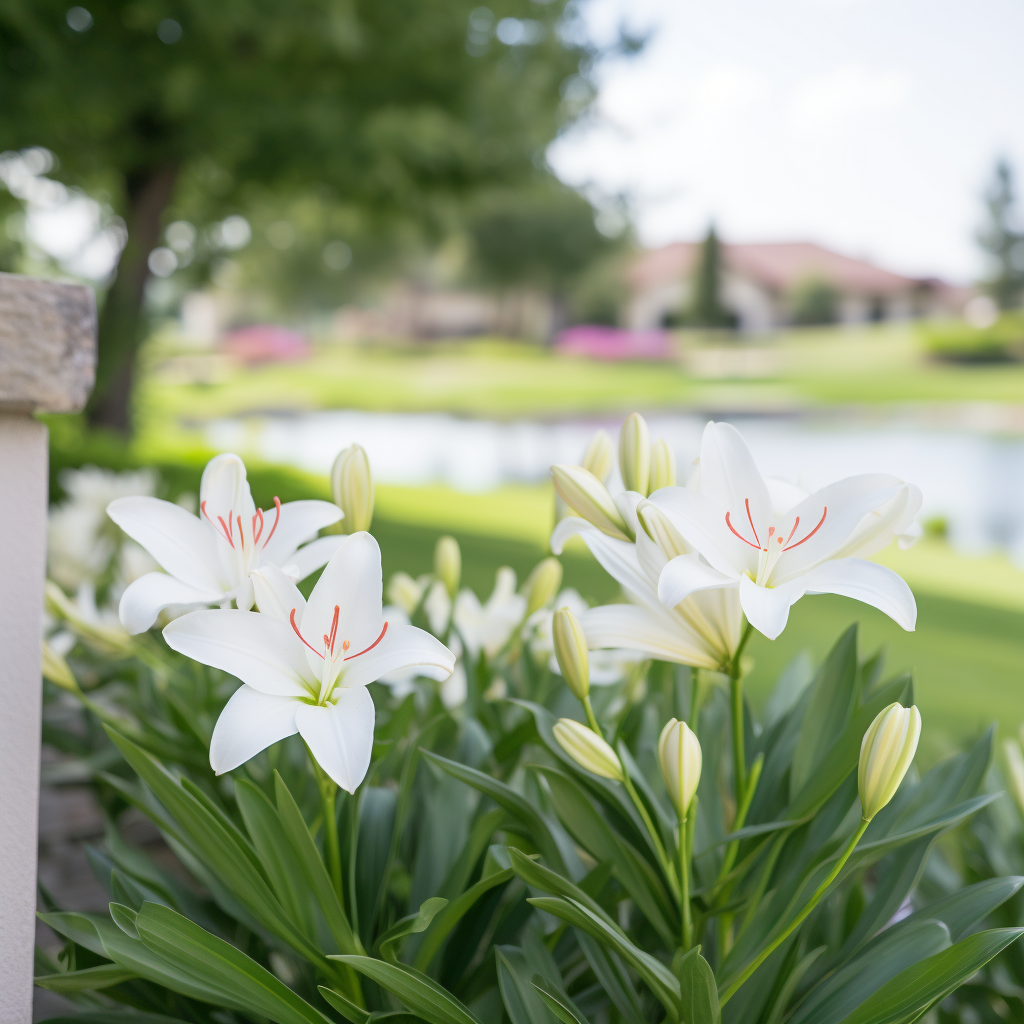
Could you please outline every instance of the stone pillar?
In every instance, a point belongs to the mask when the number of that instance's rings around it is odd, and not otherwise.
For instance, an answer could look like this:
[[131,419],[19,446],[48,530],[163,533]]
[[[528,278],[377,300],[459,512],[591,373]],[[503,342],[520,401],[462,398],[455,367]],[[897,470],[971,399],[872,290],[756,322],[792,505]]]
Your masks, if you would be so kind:
[[37,830],[41,719],[41,637],[46,554],[46,520],[48,493],[48,452],[46,427],[33,417],[35,412],[74,412],[82,409],[93,384],[96,352],[96,322],[94,296],[90,288],[0,274],[0,1024],[30,1024],[32,1012],[32,978],[36,899]]

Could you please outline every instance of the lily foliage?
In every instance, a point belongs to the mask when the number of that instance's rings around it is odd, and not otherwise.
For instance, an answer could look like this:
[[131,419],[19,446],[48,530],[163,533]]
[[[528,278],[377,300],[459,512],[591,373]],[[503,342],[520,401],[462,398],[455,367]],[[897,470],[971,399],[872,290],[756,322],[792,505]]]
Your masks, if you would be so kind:
[[[992,732],[920,775],[912,767],[889,802],[867,820],[857,791],[862,739],[880,713],[914,705],[912,678],[886,675],[880,655],[862,659],[852,625],[814,672],[803,657],[785,671],[759,713],[743,693],[744,649],[753,622],[772,634],[800,594],[879,581],[850,555],[906,532],[915,492],[890,478],[861,479],[779,513],[731,433],[717,441],[746,476],[732,478],[720,467],[684,490],[660,468],[657,493],[595,494],[594,508],[619,510],[615,536],[581,518],[557,528],[556,546],[576,532],[623,589],[624,603],[588,610],[549,562],[520,589],[506,568],[488,602],[460,589],[448,539],[442,576],[399,577],[384,591],[376,542],[365,532],[317,545],[314,524],[333,520],[318,505],[278,557],[242,563],[216,529],[145,500],[119,499],[136,516],[128,533],[145,546],[148,508],[205,548],[179,556],[220,574],[185,607],[163,611],[164,635],[100,625],[52,587],[45,739],[65,755],[50,768],[50,780],[91,784],[108,819],[106,840],[90,859],[111,897],[103,914],[61,910],[43,893],[42,919],[65,943],[55,960],[39,951],[37,983],[77,1005],[63,1020],[209,1024],[425,1021],[431,1024],[784,1024],[900,1024],[941,1008],[942,1021],[1002,1019],[1022,993],[1003,965],[1021,931],[1014,897],[1022,884],[975,842],[973,870],[942,837],[999,807],[989,776]],[[596,669],[588,689],[577,651],[571,693],[552,654],[551,613],[563,606],[578,614]],[[750,535],[798,537],[840,522],[827,545],[793,555],[748,555],[729,529],[750,498]],[[559,718],[589,730],[608,770],[593,773],[559,742]],[[296,589],[296,541],[331,559],[312,593]],[[261,526],[247,489],[237,482],[223,500],[250,533]],[[163,841],[145,849],[123,838],[127,812],[148,817]],[[620,452],[635,483],[642,453]],[[642,420],[622,444],[648,444]],[[178,583],[152,579],[144,585],[171,596]],[[684,773],[667,787],[662,771]]]

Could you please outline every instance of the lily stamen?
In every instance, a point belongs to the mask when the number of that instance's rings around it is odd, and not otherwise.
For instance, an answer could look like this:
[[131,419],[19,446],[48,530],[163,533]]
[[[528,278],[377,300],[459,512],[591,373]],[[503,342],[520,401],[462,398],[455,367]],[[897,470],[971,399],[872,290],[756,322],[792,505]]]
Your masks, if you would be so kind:
[[740,540],[759,551],[761,550],[760,544],[752,542],[738,533],[738,532],[731,523],[730,514],[727,510],[725,514],[725,522],[730,531]]
[[278,496],[275,495],[274,501],[276,512],[275,521],[268,535],[267,539],[264,543],[264,548],[268,544],[277,528],[280,519],[281,511],[281,502]]
[[324,656],[308,643],[302,635],[296,622],[295,617],[297,609],[293,607],[290,612],[289,620],[294,632],[306,647],[323,660]]
[[350,655],[342,660],[348,661],[367,653],[379,644],[384,637],[387,631],[389,623],[385,621],[382,631],[375,641],[368,647],[354,655]]
[[[800,540],[783,548],[783,551],[788,551],[802,544],[811,538],[818,531],[825,521],[827,514],[827,506],[824,506],[822,516],[817,525],[804,537]],[[796,527],[799,522],[799,517],[797,517],[791,536],[795,533]]]

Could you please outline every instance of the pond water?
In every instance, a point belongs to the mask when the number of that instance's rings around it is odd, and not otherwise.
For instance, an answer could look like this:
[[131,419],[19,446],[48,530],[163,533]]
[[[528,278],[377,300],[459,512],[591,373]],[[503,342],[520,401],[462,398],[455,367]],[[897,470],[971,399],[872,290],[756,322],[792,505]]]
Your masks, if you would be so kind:
[[[1024,559],[1024,436],[894,418],[875,421],[833,416],[727,416],[744,435],[762,471],[813,488],[854,473],[888,472],[918,484],[925,495],[921,518],[945,517],[953,545],[974,553],[1001,547]],[[552,462],[578,462],[595,429],[602,426],[616,439],[621,418],[583,418],[548,422],[523,420],[507,422],[467,419],[444,414],[387,414],[350,411],[325,411],[296,415],[257,415],[212,422],[205,431],[208,442],[218,450],[231,450],[321,473],[327,473],[338,450],[353,442],[364,445],[380,482],[411,485],[441,482],[461,491],[480,492],[508,482],[536,482],[545,479]],[[652,438],[664,437],[673,447],[681,470],[697,456],[706,416],[668,414],[647,416]]]

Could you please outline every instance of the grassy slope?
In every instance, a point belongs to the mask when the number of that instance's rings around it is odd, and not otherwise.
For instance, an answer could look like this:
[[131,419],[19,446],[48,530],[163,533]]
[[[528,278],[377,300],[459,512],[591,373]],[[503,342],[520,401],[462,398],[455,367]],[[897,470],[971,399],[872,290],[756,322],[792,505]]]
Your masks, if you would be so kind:
[[911,327],[890,326],[851,330],[811,330],[795,332],[758,344],[685,342],[677,363],[601,363],[560,355],[533,346],[496,341],[421,344],[412,348],[322,346],[309,362],[241,369],[216,356],[159,357],[159,348],[151,352],[152,371],[140,392],[140,410],[147,433],[165,431],[168,420],[194,420],[251,411],[345,408],[413,411],[436,410],[493,417],[559,416],[688,406],[703,409],[794,409],[846,403],[975,402],[1024,403],[1024,365],[958,366],[928,362]]

